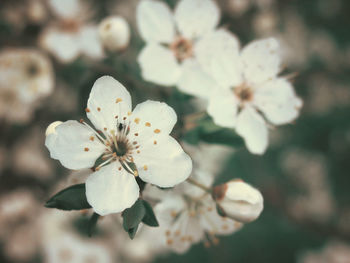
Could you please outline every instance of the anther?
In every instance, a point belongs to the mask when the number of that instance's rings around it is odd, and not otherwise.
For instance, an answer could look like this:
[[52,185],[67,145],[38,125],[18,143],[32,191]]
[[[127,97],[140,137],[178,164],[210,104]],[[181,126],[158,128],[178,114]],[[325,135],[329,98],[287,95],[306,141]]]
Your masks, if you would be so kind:
[[89,150],[90,149],[86,147],[85,146],[84,151],[88,152]]
[[154,132],[155,133],[157,134],[161,132],[160,129],[155,129]]
[[87,108],[84,110],[88,113],[91,111],[89,110],[91,109]]
[[151,123],[147,122],[146,121],[145,126],[150,127],[151,127]]
[[146,172],[148,170],[148,166],[146,165],[144,165],[143,168]]
[[139,124],[140,120],[139,118],[135,118],[134,122],[137,124]]
[[101,109],[99,106],[97,109],[100,113]]
[[121,98],[117,98],[116,101],[116,103],[118,103],[122,101],[122,99]]

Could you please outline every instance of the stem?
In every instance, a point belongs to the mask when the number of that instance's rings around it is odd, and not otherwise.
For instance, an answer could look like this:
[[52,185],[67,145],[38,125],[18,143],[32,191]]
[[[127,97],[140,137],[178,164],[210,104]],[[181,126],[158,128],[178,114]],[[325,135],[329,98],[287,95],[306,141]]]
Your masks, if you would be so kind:
[[187,181],[189,183],[200,188],[205,191],[209,193],[211,193],[211,189],[200,183],[191,178],[188,178]]

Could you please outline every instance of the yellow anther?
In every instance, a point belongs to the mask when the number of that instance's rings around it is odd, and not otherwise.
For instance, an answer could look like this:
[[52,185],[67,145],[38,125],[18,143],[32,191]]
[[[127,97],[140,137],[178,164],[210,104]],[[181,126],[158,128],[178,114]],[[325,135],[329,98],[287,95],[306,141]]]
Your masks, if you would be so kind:
[[101,109],[99,106],[97,109],[100,113]]
[[122,99],[121,98],[117,98],[116,101],[116,103],[118,103],[122,101]]
[[159,129],[155,129],[154,132],[155,133],[157,134],[161,132],[161,130]]
[[146,121],[145,126],[150,127],[151,127],[151,123],[147,122]]
[[86,147],[85,146],[84,151],[88,152],[89,150],[90,149]]
[[143,168],[146,172],[148,170],[148,166],[146,165],[144,165]]
[[139,124],[140,120],[139,118],[135,118],[134,122],[137,124]]

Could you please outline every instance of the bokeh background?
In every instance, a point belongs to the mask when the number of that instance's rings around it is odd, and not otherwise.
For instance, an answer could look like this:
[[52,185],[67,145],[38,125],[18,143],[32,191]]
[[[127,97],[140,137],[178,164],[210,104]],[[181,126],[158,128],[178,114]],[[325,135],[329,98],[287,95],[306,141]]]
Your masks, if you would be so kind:
[[[180,117],[175,132],[176,137],[195,143],[200,139],[209,143],[218,142],[229,147],[238,145],[237,140],[226,132],[192,131],[184,130],[187,116],[202,107],[201,102],[172,88],[166,88],[143,81],[137,62],[137,55],[144,44],[138,35],[135,18],[135,10],[138,0],[100,0],[90,1],[94,13],[90,22],[97,24],[104,18],[111,15],[120,15],[130,23],[131,36],[130,45],[120,52],[107,52],[104,59],[93,59],[81,56],[69,63],[62,63],[38,45],[41,34],[55,18],[44,0],[0,0],[0,51],[2,55],[10,48],[28,48],[39,50],[52,65],[53,88],[30,103],[18,102],[8,103],[11,99],[5,91],[8,84],[7,73],[0,73],[0,175],[0,262],[109,262],[108,257],[114,262],[297,262],[305,263],[322,262],[350,263],[350,158],[350,1],[341,0],[216,0],[222,11],[221,25],[238,35],[243,45],[255,39],[274,35],[282,42],[285,74],[295,74],[293,80],[297,93],[305,101],[300,116],[293,124],[271,130],[269,150],[262,156],[254,156],[243,147],[234,147],[225,164],[216,168],[219,174],[217,182],[224,182],[232,178],[241,178],[260,189],[265,197],[265,208],[260,218],[229,237],[222,237],[219,244],[208,248],[201,244],[196,245],[185,255],[170,254],[158,255],[148,251],[141,239],[131,243],[112,217],[102,219],[98,233],[91,238],[87,238],[84,228],[89,212],[57,212],[43,207],[46,200],[55,192],[79,180],[80,174],[73,175],[56,161],[50,159],[44,144],[46,126],[55,120],[82,119],[89,93],[94,81],[100,76],[108,74],[113,76],[126,86],[132,95],[134,104],[149,99],[165,101],[174,108]],[[25,117],[15,119],[11,115],[25,110]],[[176,0],[165,0],[170,6],[175,7]],[[75,257],[81,261],[68,261]]]

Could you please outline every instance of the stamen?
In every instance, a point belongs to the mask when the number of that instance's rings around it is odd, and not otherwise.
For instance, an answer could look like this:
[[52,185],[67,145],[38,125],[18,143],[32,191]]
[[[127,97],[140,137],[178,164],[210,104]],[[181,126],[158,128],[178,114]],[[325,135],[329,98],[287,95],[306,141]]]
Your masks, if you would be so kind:
[[97,171],[105,165],[111,162],[114,158],[114,156],[112,157],[101,164],[96,167],[95,170]]

